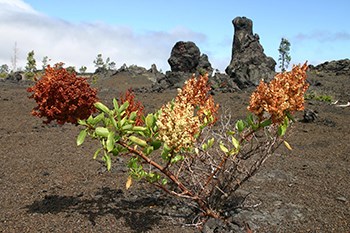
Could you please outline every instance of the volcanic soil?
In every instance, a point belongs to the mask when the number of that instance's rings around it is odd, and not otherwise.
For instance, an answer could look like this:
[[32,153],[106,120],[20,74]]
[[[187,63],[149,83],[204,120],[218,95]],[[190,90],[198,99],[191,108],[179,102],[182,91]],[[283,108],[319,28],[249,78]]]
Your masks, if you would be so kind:
[[[160,232],[178,233],[199,232],[191,223],[191,211],[178,200],[168,196],[143,182],[136,183],[128,190],[124,189],[128,174],[121,158],[108,173],[102,162],[92,158],[98,144],[90,140],[79,147],[75,146],[80,127],[68,124],[59,126],[54,123],[45,126],[41,119],[33,117],[30,113],[35,104],[34,100],[28,98],[27,87],[34,83],[1,81],[0,86],[0,215],[0,231],[5,233],[34,232]],[[305,108],[317,111],[318,117],[315,122],[307,123],[298,121],[291,130],[288,141],[294,150],[289,151],[282,145],[273,156],[269,158],[256,175],[243,185],[237,193],[246,199],[234,211],[234,219],[237,232],[245,232],[247,224],[255,232],[350,232],[350,107],[339,107],[328,102],[307,99]],[[310,72],[308,79],[313,85],[310,89],[321,95],[329,95],[341,105],[350,101],[350,76]],[[111,106],[113,96],[117,97],[130,87],[149,87],[152,83],[145,78],[132,77],[123,72],[114,76],[98,80],[99,99]],[[214,100],[238,119],[245,116],[251,90],[232,93],[215,93]],[[171,90],[161,93],[136,93],[137,99],[142,101],[147,112],[153,111],[176,96],[176,91]],[[219,228],[208,224],[204,230],[208,232],[220,232]],[[296,118],[303,119],[303,113],[298,113]]]

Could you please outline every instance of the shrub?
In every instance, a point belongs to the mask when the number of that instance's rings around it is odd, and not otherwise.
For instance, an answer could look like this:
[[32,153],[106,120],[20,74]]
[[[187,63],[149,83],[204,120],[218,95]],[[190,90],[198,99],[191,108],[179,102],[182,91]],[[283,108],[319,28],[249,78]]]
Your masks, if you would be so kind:
[[[208,76],[193,77],[186,82],[183,88],[178,90],[177,96],[154,113],[150,113],[145,116],[139,113],[144,109],[134,101],[134,96],[130,91],[118,101],[113,98],[113,108],[109,108],[101,102],[96,102],[94,105],[98,111],[98,115],[91,115],[86,119],[81,118],[78,122],[83,128],[77,138],[77,146],[81,145],[87,136],[99,141],[100,145],[92,157],[96,158],[101,155],[109,171],[116,156],[123,156],[127,159],[126,165],[129,170],[129,176],[125,183],[127,189],[131,186],[133,180],[145,179],[151,184],[169,194],[186,200],[198,210],[198,221],[205,220],[210,217],[219,218],[223,217],[232,200],[233,194],[242,184],[255,174],[268,157],[283,143],[291,150],[290,146],[285,140],[287,129],[293,122],[292,112],[303,110],[304,101],[303,96],[308,86],[306,82],[306,71],[307,67],[306,63],[302,66],[294,66],[292,71],[279,74],[268,84],[261,82],[257,89],[252,95],[248,109],[252,112],[245,119],[233,120],[227,109],[221,117],[218,116],[218,105],[214,103],[213,97],[209,93]],[[138,120],[142,116],[142,121]]]
[[54,120],[56,120],[58,124],[71,123],[76,124],[79,119],[86,119],[97,110],[93,105],[98,100],[96,96],[97,91],[89,86],[88,81],[84,78],[77,78],[75,72],[69,72],[63,68],[63,63],[59,63],[53,67],[47,66],[44,74],[40,80],[36,82],[34,86],[27,89],[28,92],[34,92],[29,98],[32,98],[36,101],[37,105],[32,111],[32,115],[40,117],[45,117],[46,119],[43,123],[49,123]]

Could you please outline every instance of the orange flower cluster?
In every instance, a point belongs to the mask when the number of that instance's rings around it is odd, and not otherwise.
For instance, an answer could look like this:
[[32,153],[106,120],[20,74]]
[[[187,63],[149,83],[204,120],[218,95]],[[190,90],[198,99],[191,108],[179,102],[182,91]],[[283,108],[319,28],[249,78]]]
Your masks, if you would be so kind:
[[175,101],[189,103],[197,110],[197,114],[201,123],[203,123],[204,119],[208,117],[209,115],[213,117],[209,124],[214,124],[217,120],[219,105],[214,103],[214,99],[210,93],[211,88],[208,82],[208,74],[203,76],[199,75],[198,79],[194,76],[190,79],[185,82],[184,86],[180,89]]
[[282,122],[287,112],[292,113],[295,111],[299,111],[304,110],[304,95],[309,85],[306,81],[307,76],[306,73],[308,67],[306,62],[304,65],[293,66],[292,70],[289,72],[278,73],[268,85],[262,80],[256,90],[251,96],[250,103],[248,110],[252,112],[259,117],[260,120],[265,119],[264,114],[268,113],[274,123],[278,123]]
[[129,89],[128,89],[124,96],[122,94],[118,102],[121,106],[124,102],[128,101],[129,105],[127,109],[126,110],[126,114],[129,116],[132,112],[137,111],[137,116],[135,120],[135,124],[136,126],[140,126],[143,125],[144,121],[143,122],[144,111],[144,107],[142,103],[138,101],[135,100],[135,95],[131,88]]
[[97,90],[90,87],[90,86],[85,78],[77,78],[75,72],[69,72],[62,67],[63,63],[59,63],[53,67],[47,66],[45,73],[42,77],[34,86],[27,89],[28,92],[34,92],[29,98],[32,98],[36,101],[37,105],[32,111],[32,115],[40,117],[46,117],[45,123],[49,123],[56,119],[58,124],[71,123],[76,124],[79,119],[86,119],[93,113],[96,111],[94,104],[98,100],[96,96]]
[[196,137],[199,133],[201,127],[206,119],[208,124],[213,124],[216,120],[219,106],[214,104],[214,101],[212,97],[209,93],[210,87],[208,84],[208,75],[204,76],[200,76],[197,80],[194,76],[186,82],[183,88],[178,90],[178,94],[175,100],[162,107],[157,121],[157,125],[159,130],[159,139],[163,141],[171,148],[176,152],[180,151],[183,147],[183,149],[191,148],[196,140]]

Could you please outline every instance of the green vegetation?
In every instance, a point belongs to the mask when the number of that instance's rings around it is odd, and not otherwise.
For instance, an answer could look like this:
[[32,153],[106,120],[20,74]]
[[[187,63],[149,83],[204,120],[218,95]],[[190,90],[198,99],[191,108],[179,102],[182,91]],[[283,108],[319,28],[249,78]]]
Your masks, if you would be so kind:
[[93,62],[97,68],[98,69],[108,70],[115,69],[116,64],[113,60],[112,62],[108,56],[105,62],[103,59],[102,54],[98,54],[96,58]]
[[0,78],[6,78],[9,73],[9,68],[7,64],[3,64],[2,66],[1,64],[0,71]]
[[325,94],[320,94],[315,91],[311,91],[308,93],[306,93],[304,98],[307,100],[313,100],[325,102],[329,102],[329,103],[333,101],[333,97],[329,95]]
[[34,50],[33,50],[29,52],[27,58],[27,64],[25,68],[25,77],[28,79],[34,79],[35,73],[37,71],[36,66],[36,61],[34,57]]

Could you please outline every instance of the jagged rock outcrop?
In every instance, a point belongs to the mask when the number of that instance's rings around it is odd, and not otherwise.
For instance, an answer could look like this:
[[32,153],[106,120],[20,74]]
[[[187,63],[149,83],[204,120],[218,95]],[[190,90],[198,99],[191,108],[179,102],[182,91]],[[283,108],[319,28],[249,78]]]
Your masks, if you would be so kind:
[[275,67],[276,63],[273,58],[269,57],[264,54],[264,50],[262,46],[259,41],[259,37],[257,34],[253,34],[253,21],[245,17],[236,17],[232,22],[234,26],[234,36],[233,41],[231,62],[225,71],[241,89],[252,86],[257,86],[262,78],[267,81],[272,79],[275,74]]
[[314,70],[318,72],[331,72],[337,75],[350,75],[350,59],[340,59],[342,60],[337,60],[329,61],[322,63],[316,66],[309,65],[310,72],[312,70]]

